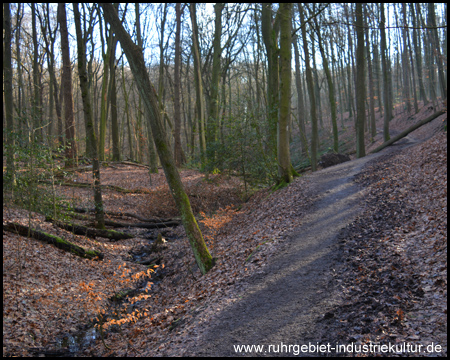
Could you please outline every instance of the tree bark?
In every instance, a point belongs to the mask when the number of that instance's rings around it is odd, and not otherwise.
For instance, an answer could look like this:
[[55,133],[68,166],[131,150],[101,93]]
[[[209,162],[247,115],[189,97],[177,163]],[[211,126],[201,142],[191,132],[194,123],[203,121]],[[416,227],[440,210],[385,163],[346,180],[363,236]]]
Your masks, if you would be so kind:
[[66,129],[65,133],[66,135],[66,148],[65,152],[66,158],[66,162],[65,167],[70,167],[74,165],[77,154],[77,150],[75,140],[75,134],[74,113],[73,106],[72,83],[72,74],[69,47],[68,33],[66,16],[65,3],[58,3],[58,19],[61,29],[61,48],[63,64],[62,78],[61,83],[63,89],[64,105],[64,113]]
[[37,240],[51,244],[58,248],[72,253],[78,256],[89,259],[96,259],[101,260],[105,257],[103,254],[97,251],[93,250],[87,250],[69,242],[59,237],[40,231],[35,230],[26,226],[12,222],[7,224],[3,227],[4,230],[28,237],[29,236]]
[[371,153],[375,153],[380,151],[386,147],[391,145],[397,141],[407,136],[408,134],[422,126],[428,123],[447,112],[447,108],[442,110],[435,113],[429,117],[417,123],[405,130],[401,133],[381,145],[375,149],[371,151]]
[[219,85],[221,69],[221,56],[222,50],[221,46],[222,28],[222,11],[224,7],[224,3],[217,3],[214,5],[215,19],[215,28],[213,44],[213,57],[209,104],[209,113],[207,125],[207,153],[208,163],[215,167],[215,143],[217,140],[219,117]]
[[406,10],[406,5],[404,2],[402,5],[403,24],[404,28],[402,30],[402,40],[403,44],[402,53],[402,64],[403,86],[403,91],[404,101],[405,101],[408,114],[410,113],[412,109],[411,100],[411,96],[410,92],[411,88],[410,83],[410,71],[408,53],[408,49],[407,38],[408,36]]
[[181,102],[180,100],[181,84],[180,70],[181,66],[181,3],[176,3],[176,27],[175,50],[175,60],[174,67],[175,65],[174,78],[174,150],[175,162],[177,166],[181,166],[185,163],[185,159],[181,143]]
[[356,24],[357,41],[356,58],[356,89],[357,107],[356,130],[356,152],[357,158],[365,157],[364,129],[365,119],[365,77],[364,41],[363,17],[362,10],[362,3],[356,3]]
[[269,153],[276,150],[277,125],[278,119],[279,95],[279,60],[277,40],[279,29],[279,19],[276,17],[273,21],[272,16],[272,8],[271,4],[262,4],[261,29],[263,40],[266,50],[268,65],[267,83],[268,127],[268,133]]
[[279,116],[277,130],[277,149],[279,182],[289,183],[293,181],[293,175],[289,148],[290,132],[289,125],[290,127],[291,83],[291,47],[292,43],[291,32],[291,19],[292,3],[281,3],[278,12],[280,20],[280,73],[280,99]]
[[201,73],[201,64],[199,43],[198,36],[198,27],[196,17],[196,3],[190,3],[190,13],[192,25],[192,36],[194,63],[194,79],[196,91],[196,109],[198,120],[198,126],[200,150],[200,160],[203,167],[205,165],[206,153],[205,119],[205,106]]
[[[111,50],[112,33],[106,36],[106,52],[105,49],[105,41],[103,35],[103,30],[102,21],[101,18],[99,22],[100,26],[100,33],[102,50],[103,66],[103,73],[101,93],[100,108],[99,140],[98,152],[100,161],[105,161],[106,135],[107,121],[108,103],[108,86],[109,78],[110,70],[109,72],[110,61],[109,61]],[[105,25],[105,34],[108,34],[106,27],[106,22]]]
[[436,26],[435,5],[434,3],[428,3],[428,21],[431,28],[431,35],[433,52],[436,57],[436,61],[438,68],[438,74],[440,87],[441,91],[441,95],[442,99],[447,99],[447,82],[445,77],[444,72],[443,60],[441,54],[441,46],[440,46],[438,34]]
[[365,21],[364,22],[366,29],[365,28],[366,48],[368,72],[369,104],[369,110],[370,118],[369,125],[371,140],[376,136],[376,126],[374,96],[375,98],[374,89],[373,75],[372,64],[370,46],[370,42],[368,25],[367,18],[368,20],[367,3],[364,6],[364,17]]
[[105,229],[104,218],[104,213],[101,188],[100,175],[100,165],[98,155],[97,138],[95,132],[92,110],[92,106],[90,101],[88,81],[86,66],[86,42],[90,32],[92,31],[92,26],[83,37],[82,35],[80,15],[77,3],[73,3],[77,41],[78,59],[78,70],[83,106],[84,118],[86,125],[88,141],[89,141],[92,154],[92,167],[94,183],[93,189],[97,228],[101,229]]
[[185,192],[180,176],[176,168],[163,126],[157,98],[155,90],[149,79],[143,56],[142,49],[134,44],[130,36],[125,30],[117,15],[117,13],[113,6],[109,4],[102,4],[105,18],[110,24],[121,44],[124,51],[127,56],[129,63],[145,105],[150,115],[149,119],[155,143],[171,192],[181,216],[183,224],[197,263],[203,275],[210,270],[215,263],[207,248],[200,230],[193,214],[188,197]]
[[94,229],[86,227],[81,225],[59,221],[47,216],[46,221],[50,222],[56,225],[61,228],[71,232],[77,235],[82,235],[91,238],[101,237],[110,239],[111,240],[116,240],[129,239],[134,237],[134,235],[127,234],[119,232],[113,230],[101,229]]
[[5,105],[6,127],[6,137],[7,141],[6,158],[6,176],[7,182],[11,185],[15,185],[14,145],[15,144],[14,137],[13,106],[13,89],[12,85],[13,75],[11,51],[12,30],[11,23],[11,18],[10,3],[3,3],[4,11],[4,63],[3,67],[4,71],[4,91]]
[[389,75],[390,69],[388,69],[387,49],[386,40],[385,27],[385,23],[384,4],[380,2],[381,21],[380,25],[381,43],[381,57],[382,61],[383,83],[383,92],[385,112],[384,121],[383,131],[384,141],[388,141],[390,137],[389,132],[389,122],[392,117],[392,101],[389,90],[390,84],[390,79]]
[[[40,85],[41,79],[40,80],[41,75],[39,69],[39,46],[37,38],[36,11],[35,6],[36,8],[36,3],[31,3],[32,34],[33,48],[33,68],[32,72],[33,76],[33,88],[32,111],[32,121],[33,125],[32,136],[33,140],[37,142],[41,142],[43,138],[42,135],[42,109],[40,101],[41,87]],[[63,33],[62,26],[61,28],[61,33]],[[64,53],[63,55],[63,62],[64,60]],[[62,42],[61,47],[63,48]]]
[[423,100],[425,106],[429,102],[426,95],[425,88],[423,80],[422,55],[422,49],[420,45],[420,38],[417,34],[416,26],[417,28],[418,24],[416,20],[416,10],[412,2],[410,5],[410,12],[412,17],[413,27],[413,42],[416,61],[416,65],[418,77],[420,98]]
[[300,58],[297,40],[297,36],[293,42],[294,43],[295,65],[295,76],[297,95],[297,113],[299,129],[300,132],[302,153],[304,155],[308,154],[308,145],[306,136],[305,117],[305,105],[303,100],[302,87],[300,68]]
[[324,49],[320,32],[320,29],[316,16],[314,19],[316,27],[316,33],[317,31],[319,49],[322,57],[323,65],[324,70],[326,75],[328,87],[329,98],[331,113],[331,120],[333,132],[333,149],[337,154],[339,151],[338,133],[337,122],[336,107],[335,92],[334,85],[331,73],[329,68],[327,56]]
[[[148,147],[149,165],[149,172],[150,186],[151,184],[151,173],[158,173],[158,160],[156,155],[155,146],[153,140],[153,136],[151,130],[151,128],[147,122]],[[139,3],[135,3],[135,11],[136,23],[135,21],[137,39],[139,47],[143,48],[143,43],[141,34],[140,21]],[[142,113],[144,113],[147,119],[149,115],[145,109],[142,111],[141,110],[142,99],[140,93],[139,95],[138,122],[141,123]]]
[[298,2],[298,6],[300,15],[300,19],[302,27],[301,31],[302,31],[303,46],[305,55],[306,75],[310,104],[311,120],[312,128],[311,151],[311,167],[312,171],[316,171],[317,169],[318,136],[318,129],[316,107],[316,103],[312,73],[310,62],[308,46],[308,42],[306,36],[305,20],[304,11],[302,4]]
[[117,41],[113,34],[112,45],[110,60],[110,97],[111,119],[111,125],[112,147],[112,161],[120,161],[120,148],[119,131],[119,127],[117,105],[117,99],[116,76],[116,60],[115,56],[116,52]]

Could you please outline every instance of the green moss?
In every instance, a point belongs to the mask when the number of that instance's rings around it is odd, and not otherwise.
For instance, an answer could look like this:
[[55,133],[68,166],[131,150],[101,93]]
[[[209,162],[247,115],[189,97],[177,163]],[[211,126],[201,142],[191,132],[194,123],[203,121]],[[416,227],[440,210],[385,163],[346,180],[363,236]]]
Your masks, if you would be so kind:
[[272,193],[285,187],[289,185],[284,179],[283,180],[279,180],[271,189],[271,191]]

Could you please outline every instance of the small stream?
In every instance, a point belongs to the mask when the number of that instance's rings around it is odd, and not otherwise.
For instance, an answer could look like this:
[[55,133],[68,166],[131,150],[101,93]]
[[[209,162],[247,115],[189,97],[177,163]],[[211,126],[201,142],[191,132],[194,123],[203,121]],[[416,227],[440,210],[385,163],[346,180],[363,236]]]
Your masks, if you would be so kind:
[[[101,339],[101,333],[95,328],[94,324],[90,324],[84,329],[80,330],[73,334],[66,334],[56,339],[54,348],[43,356],[49,355],[63,357],[72,357],[79,356],[84,349],[93,345],[97,340]],[[130,295],[134,296],[139,293],[144,291],[148,282],[152,282],[151,291],[155,291],[165,275],[165,270],[158,267],[152,275],[151,279],[143,281],[134,289]],[[148,233],[149,245],[141,249],[137,252],[130,253],[133,262],[139,263],[146,259],[157,258],[157,254],[150,251],[151,247],[155,239],[152,233]],[[139,305],[142,301],[138,301],[132,305],[130,303],[127,307],[127,312],[132,312],[135,307]],[[170,240],[176,240],[176,237],[169,236],[165,237]],[[127,296],[119,301],[123,302],[127,300],[128,296]],[[154,261],[159,264],[160,258]]]
[[100,333],[93,327],[91,327],[80,331],[75,334],[67,334],[61,338],[59,338],[56,342],[55,348],[58,350],[65,350],[68,352],[63,356],[76,356],[81,350],[94,344],[96,339],[100,338]]

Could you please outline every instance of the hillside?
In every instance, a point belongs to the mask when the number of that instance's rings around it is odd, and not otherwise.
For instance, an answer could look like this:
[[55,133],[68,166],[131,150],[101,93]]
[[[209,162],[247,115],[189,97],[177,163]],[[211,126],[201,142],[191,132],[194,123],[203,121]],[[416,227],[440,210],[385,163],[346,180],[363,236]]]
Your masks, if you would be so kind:
[[[312,179],[326,170],[303,176],[286,188],[273,192],[268,189],[257,192],[248,202],[240,204],[242,190],[240,180],[224,175],[212,175],[207,181],[201,173],[186,169],[182,174],[195,211],[201,212],[200,222],[209,247],[218,260],[214,268],[202,278],[196,266],[181,226],[161,231],[168,243],[157,254],[151,254],[151,245],[159,231],[134,228],[128,230],[136,238],[114,242],[101,238],[95,240],[60,229],[44,221],[44,216],[9,207],[4,208],[3,223],[14,221],[26,224],[30,221],[38,228],[69,239],[74,243],[103,252],[105,257],[101,262],[85,260],[48,245],[3,231],[3,251],[4,355],[66,354],[70,352],[86,356],[115,356],[196,355],[210,326],[218,324],[215,317],[240,300],[253,278],[261,278],[267,265],[289,246],[289,242],[323,194]],[[444,116],[409,135],[409,141],[423,143],[399,151],[393,146],[365,166],[355,179],[364,197],[364,207],[357,219],[339,233],[339,251],[332,260],[335,267],[330,282],[330,290],[334,299],[327,312],[314,319],[313,340],[325,342],[409,341],[426,343],[432,341],[446,346],[447,224],[447,132],[442,132]],[[106,210],[158,218],[176,216],[162,172],[152,178],[152,185],[148,187],[148,171],[128,165],[115,165],[104,170],[104,183],[147,192],[125,193],[109,189],[104,192]],[[79,206],[91,207],[89,188],[60,187],[58,191]],[[111,319],[113,312],[119,312],[124,325],[110,319],[110,328],[103,336],[93,331],[91,319],[103,313]],[[429,109],[423,109],[413,118],[396,117],[391,123],[394,133],[429,115]],[[148,270],[147,266],[136,263],[144,259],[153,259],[152,283],[129,275]],[[138,289],[125,300],[112,302],[107,299],[126,289]],[[80,172],[71,180],[84,182],[90,180],[86,174]],[[376,148],[380,137],[369,147]],[[125,221],[137,222],[129,216]]]

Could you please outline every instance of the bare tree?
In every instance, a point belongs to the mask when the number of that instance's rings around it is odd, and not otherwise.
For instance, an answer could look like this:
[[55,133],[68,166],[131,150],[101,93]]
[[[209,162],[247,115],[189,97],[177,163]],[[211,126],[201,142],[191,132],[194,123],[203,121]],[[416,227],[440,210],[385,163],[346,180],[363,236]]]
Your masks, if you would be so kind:
[[198,28],[196,16],[196,3],[190,3],[190,13],[192,25],[192,43],[194,62],[194,79],[196,91],[196,111],[198,119],[198,125],[200,150],[201,164],[205,165],[206,149],[205,124],[205,106],[201,73],[201,64],[199,43],[198,34]]
[[362,3],[356,3],[356,23],[355,21],[357,37],[356,64],[357,65],[356,84],[357,115],[356,122],[356,153],[358,158],[365,156],[364,130],[365,118],[365,77],[364,41],[363,17],[362,10]]
[[167,139],[163,126],[157,98],[155,90],[149,79],[143,56],[142,49],[135,45],[119,19],[116,11],[111,4],[102,4],[105,18],[110,24],[120,42],[130,64],[130,66],[147,110],[151,116],[149,118],[155,143],[171,192],[181,216],[183,224],[197,263],[203,275],[210,270],[215,263],[207,248],[200,230],[193,214],[189,200],[176,167]]
[[71,66],[69,45],[67,23],[65,5],[64,3],[58,3],[58,20],[60,24],[61,34],[61,46],[63,65],[62,79],[61,81],[63,89],[64,105],[64,113],[66,129],[65,131],[66,137],[66,149],[65,147],[66,162],[65,166],[69,167],[73,165],[77,156],[77,149],[75,139],[74,111],[73,107],[72,84],[72,71]]
[[386,40],[385,27],[385,23],[384,4],[380,2],[381,21],[380,25],[381,43],[381,56],[382,62],[383,82],[384,92],[383,90],[385,112],[384,121],[383,134],[385,143],[390,139],[389,130],[389,122],[392,117],[392,100],[389,89],[390,85],[390,77],[389,75],[390,71],[388,68],[388,61]]
[[306,35],[305,16],[305,12],[301,3],[298,3],[300,17],[303,45],[305,57],[306,73],[306,78],[310,102],[311,122],[312,126],[311,153],[311,167],[312,171],[316,171],[317,169],[318,136],[318,128],[316,108],[316,103],[312,71],[310,63],[309,51],[308,47],[308,43]]
[[10,3],[4,3],[3,5],[4,13],[3,21],[4,35],[4,57],[3,55],[4,62],[3,66],[4,72],[4,96],[5,100],[6,132],[7,147],[6,152],[6,179],[8,179],[9,184],[15,184],[14,146],[14,136],[13,107],[13,89],[12,85],[13,75],[11,51],[12,33]]
[[175,161],[178,167],[185,163],[186,160],[184,154],[181,144],[181,104],[180,100],[181,82],[180,74],[181,62],[181,15],[182,11],[181,7],[181,3],[176,3],[176,28],[175,51],[175,60],[174,67],[175,65],[174,78],[174,151]]
[[[87,136],[91,146],[94,184],[93,188],[94,192],[94,200],[96,223],[96,227],[100,229],[105,229],[104,213],[101,188],[100,175],[100,168],[98,154],[98,147],[93,118],[91,100],[89,94],[88,77],[86,67],[86,43],[89,36],[92,36],[92,21],[89,21],[90,26],[83,36],[81,28],[81,19],[78,7],[78,4],[74,3],[73,7],[75,19],[75,24],[77,40],[78,64],[78,70],[81,92],[83,103],[84,121],[86,122]],[[92,20],[93,12],[91,11],[90,16],[90,20]]]

